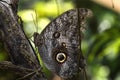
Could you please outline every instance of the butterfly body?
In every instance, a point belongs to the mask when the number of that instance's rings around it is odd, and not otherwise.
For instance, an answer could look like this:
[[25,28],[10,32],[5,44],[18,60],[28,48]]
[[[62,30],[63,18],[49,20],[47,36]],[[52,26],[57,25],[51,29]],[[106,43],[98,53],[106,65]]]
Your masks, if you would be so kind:
[[[89,9],[79,8],[79,9],[77,13],[77,9],[73,9],[66,12],[61,15],[54,20],[49,24],[46,27],[40,34],[35,37],[35,44],[38,48],[38,50],[43,61],[46,67],[50,70],[58,75],[63,78],[69,78],[73,76],[78,73],[80,65],[79,63],[80,59],[80,54],[83,54],[81,53],[80,44],[81,39],[80,34],[80,26],[79,28],[78,23],[81,25],[86,18],[87,17],[88,17],[90,13],[91,15],[91,11]],[[78,22],[78,19],[79,18],[80,18],[80,22]],[[80,16],[78,17],[78,12],[79,14]]]

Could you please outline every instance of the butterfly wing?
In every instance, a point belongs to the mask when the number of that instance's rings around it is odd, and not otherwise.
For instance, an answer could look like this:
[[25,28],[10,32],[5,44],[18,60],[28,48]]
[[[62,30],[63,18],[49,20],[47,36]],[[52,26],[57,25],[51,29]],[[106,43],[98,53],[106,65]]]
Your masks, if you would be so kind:
[[[81,42],[80,33],[80,26],[79,28],[78,23],[79,23],[81,26],[82,24],[86,18],[87,17],[92,13],[89,9],[81,8],[77,9],[74,9],[67,11],[66,12],[59,16],[49,24],[46,27],[41,33],[37,39],[37,42],[41,44],[36,46],[38,46],[38,50],[43,61],[46,67],[50,70],[58,75],[63,78],[69,78],[78,73],[79,63],[79,54],[81,54],[80,49],[80,40]],[[78,20],[78,19],[79,18],[80,23]],[[78,14],[79,12],[79,17]]]

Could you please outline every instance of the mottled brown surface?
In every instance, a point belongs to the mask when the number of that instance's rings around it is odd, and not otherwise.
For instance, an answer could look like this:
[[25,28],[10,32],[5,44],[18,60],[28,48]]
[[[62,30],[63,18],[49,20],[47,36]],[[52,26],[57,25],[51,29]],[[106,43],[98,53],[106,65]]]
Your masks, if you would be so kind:
[[[36,55],[30,43],[24,33],[24,32],[21,27],[22,27],[18,21],[19,18],[18,17],[16,11],[17,13],[17,0],[16,2],[12,2],[16,0],[3,0],[5,1],[0,1],[0,36],[1,34],[0,38],[5,47],[5,49],[8,53],[10,57],[12,63],[8,62],[9,63],[5,62],[1,62],[0,67],[0,69],[7,69],[12,71],[15,72],[17,71],[21,77],[26,77],[31,78],[26,80],[30,80],[45,80],[45,79],[41,71],[41,67],[38,60]],[[31,72],[26,72],[25,68],[26,69],[31,70]],[[28,75],[33,75],[31,76],[26,76]],[[3,66],[5,67],[2,67]]]
[[[84,69],[86,65],[85,60],[82,54],[81,49],[81,29],[86,26],[85,25],[86,18],[91,16],[92,15],[92,11],[88,9],[82,8],[78,8],[80,9],[73,9],[66,12],[59,16],[46,26],[46,28],[42,31],[40,35],[38,34],[36,35],[39,35],[35,37],[35,44],[38,48],[40,55],[46,67],[53,72],[59,76],[66,80],[80,80],[73,77],[80,72],[79,69]],[[60,62],[56,60],[56,55],[61,54],[61,53],[64,54],[66,59],[61,64]],[[62,56],[61,60],[63,58]],[[40,46],[39,44],[40,42]]]

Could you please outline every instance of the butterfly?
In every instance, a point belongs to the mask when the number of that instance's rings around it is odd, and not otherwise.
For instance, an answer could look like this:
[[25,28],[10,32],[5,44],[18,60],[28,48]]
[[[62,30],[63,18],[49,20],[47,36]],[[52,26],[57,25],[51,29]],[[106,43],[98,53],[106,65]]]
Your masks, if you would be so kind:
[[34,33],[34,42],[36,47],[38,47],[38,51],[46,67],[51,71],[61,77],[65,79],[70,78],[79,73],[79,69],[81,69],[85,67],[84,59],[82,55],[81,48],[81,30],[80,30],[84,23],[87,17],[90,17],[92,15],[92,11],[88,9],[84,8],[79,8],[75,9],[72,9],[67,11],[59,16],[48,24],[44,30],[39,34],[40,33]]

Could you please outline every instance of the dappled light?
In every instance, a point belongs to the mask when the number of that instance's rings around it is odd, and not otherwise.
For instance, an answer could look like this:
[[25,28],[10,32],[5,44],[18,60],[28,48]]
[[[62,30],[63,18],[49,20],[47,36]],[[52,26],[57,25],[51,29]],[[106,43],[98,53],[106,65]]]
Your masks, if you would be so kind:
[[[75,0],[79,2],[80,3],[75,3],[75,1],[71,0],[58,0],[58,4],[57,5],[55,1],[55,0],[31,0],[27,0],[27,2],[24,0],[20,0],[20,6],[18,11],[18,15],[22,18],[23,22],[23,29],[27,36],[30,40],[33,40],[33,36],[34,32],[36,32],[41,33],[41,32],[51,21],[64,12],[68,10],[76,7],[76,5],[80,7],[84,7],[92,10],[93,12],[93,16],[92,18],[87,20],[87,23],[85,27],[85,31],[81,34],[82,36],[82,51],[86,59],[87,63],[87,68],[86,66],[87,72],[88,80],[120,80],[120,55],[120,6],[116,1],[118,0],[113,0],[114,2],[114,8],[110,7],[111,5],[112,7],[112,0],[94,0],[90,1],[84,0]],[[9,60],[7,53],[4,50],[3,45],[4,44],[0,43],[0,61]],[[46,73],[48,78],[52,79],[53,78],[53,74],[47,69],[46,69],[44,65],[42,64],[43,67],[45,72]],[[0,73],[0,80],[3,80],[5,76],[2,75],[2,73]],[[108,3],[108,5],[103,1],[109,1]],[[32,45],[34,45],[33,41],[31,41]],[[9,73],[7,76],[8,78],[10,74]],[[57,80],[55,76],[55,80]],[[27,3],[27,5],[24,4]],[[7,80],[9,79],[4,79]]]

